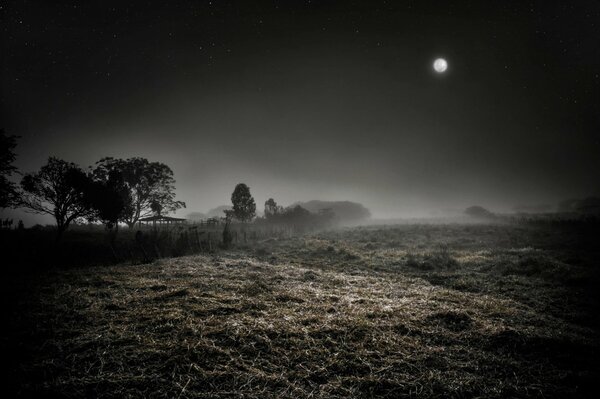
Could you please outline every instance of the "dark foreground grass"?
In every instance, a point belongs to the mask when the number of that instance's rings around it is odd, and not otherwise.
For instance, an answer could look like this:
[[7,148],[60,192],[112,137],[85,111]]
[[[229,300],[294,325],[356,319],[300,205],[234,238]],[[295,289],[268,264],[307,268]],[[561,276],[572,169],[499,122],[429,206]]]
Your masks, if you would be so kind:
[[3,344],[13,363],[8,386],[14,393],[30,396],[79,397],[324,398],[375,397],[591,397],[598,379],[597,253],[593,243],[594,233],[509,226],[406,226],[392,228],[356,229],[285,240],[268,240],[244,250],[158,261],[148,265],[126,265],[50,271],[13,282],[5,293],[18,302],[11,304]]

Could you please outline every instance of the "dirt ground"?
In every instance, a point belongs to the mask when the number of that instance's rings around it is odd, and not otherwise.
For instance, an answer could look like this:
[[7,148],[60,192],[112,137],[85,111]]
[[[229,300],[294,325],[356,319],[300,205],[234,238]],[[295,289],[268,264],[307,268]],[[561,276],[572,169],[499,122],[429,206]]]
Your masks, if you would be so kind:
[[6,377],[10,395],[56,397],[280,398],[448,397],[591,397],[598,377],[598,285],[599,235],[597,226],[545,225],[405,225],[355,228],[321,233],[297,238],[264,240],[225,252],[159,260],[150,264],[71,268],[29,273],[10,281],[4,291],[7,320],[2,338],[3,351],[12,366]]

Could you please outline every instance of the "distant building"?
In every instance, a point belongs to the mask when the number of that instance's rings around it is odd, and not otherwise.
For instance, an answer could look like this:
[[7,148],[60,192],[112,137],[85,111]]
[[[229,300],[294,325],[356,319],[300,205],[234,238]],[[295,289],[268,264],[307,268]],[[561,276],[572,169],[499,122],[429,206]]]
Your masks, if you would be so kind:
[[187,219],[183,218],[178,218],[159,215],[152,216],[139,219],[138,224],[139,227],[145,226],[146,227],[151,225],[156,228],[158,226],[162,227],[174,225],[178,225],[186,223]]

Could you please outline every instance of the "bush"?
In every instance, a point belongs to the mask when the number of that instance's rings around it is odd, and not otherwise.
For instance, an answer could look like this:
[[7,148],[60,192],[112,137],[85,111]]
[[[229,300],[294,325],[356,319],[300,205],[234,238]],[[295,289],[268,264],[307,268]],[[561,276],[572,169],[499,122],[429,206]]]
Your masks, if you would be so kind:
[[496,215],[488,210],[480,206],[471,206],[464,211],[466,215],[476,219],[483,220],[491,220],[496,219]]

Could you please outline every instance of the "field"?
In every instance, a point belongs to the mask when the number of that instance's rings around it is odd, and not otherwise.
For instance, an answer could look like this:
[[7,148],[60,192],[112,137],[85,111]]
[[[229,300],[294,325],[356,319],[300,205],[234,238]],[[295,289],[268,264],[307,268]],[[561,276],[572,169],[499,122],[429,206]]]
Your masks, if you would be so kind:
[[593,395],[599,375],[598,356],[598,270],[600,231],[597,224],[567,223],[531,225],[408,225],[352,228],[284,239],[264,239],[226,251],[156,260],[152,263],[37,270],[11,277],[3,291],[7,321],[1,343],[13,366],[7,377],[9,396],[80,397],[256,398],[471,397],[584,397]]

